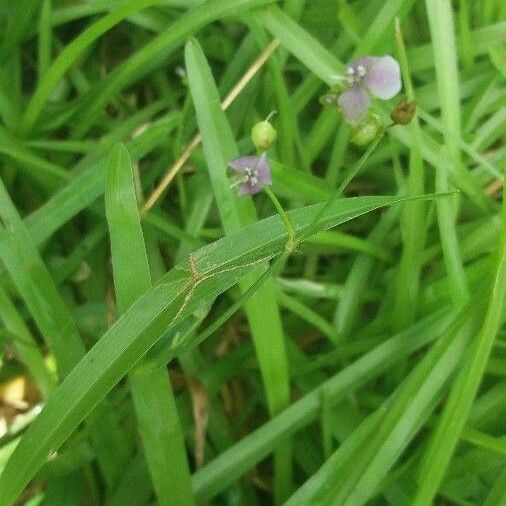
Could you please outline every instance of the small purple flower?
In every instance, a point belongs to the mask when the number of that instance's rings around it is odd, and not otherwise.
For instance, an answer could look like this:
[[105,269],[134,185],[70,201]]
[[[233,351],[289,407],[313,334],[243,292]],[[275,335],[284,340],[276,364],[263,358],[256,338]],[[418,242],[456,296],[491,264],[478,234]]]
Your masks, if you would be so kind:
[[346,67],[346,78],[349,88],[339,96],[338,103],[344,117],[349,124],[356,125],[364,119],[371,104],[370,94],[383,100],[392,99],[402,88],[399,64],[393,57],[387,55],[381,57],[365,56],[356,60]]
[[229,163],[229,167],[238,173],[239,177],[236,183],[239,189],[239,195],[253,195],[261,191],[265,186],[269,186],[272,182],[271,177],[271,168],[266,153],[264,153],[259,156],[244,156],[234,159]]

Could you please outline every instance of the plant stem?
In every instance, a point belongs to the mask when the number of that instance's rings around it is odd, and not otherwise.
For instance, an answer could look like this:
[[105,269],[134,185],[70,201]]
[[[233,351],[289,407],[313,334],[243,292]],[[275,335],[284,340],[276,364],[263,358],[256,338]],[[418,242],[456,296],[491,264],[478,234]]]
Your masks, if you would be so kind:
[[314,234],[318,226],[319,221],[326,212],[338,198],[340,198],[346,188],[351,181],[361,170],[372,153],[378,145],[383,137],[384,133],[383,131],[370,145],[366,151],[358,161],[351,169],[340,185],[333,194],[321,208],[305,232],[300,239],[302,241],[307,239]]
[[264,191],[270,199],[274,205],[282,220],[287,231],[288,239],[285,248],[289,253],[293,252],[296,244],[295,241],[295,234],[293,226],[288,215],[275,195],[269,187],[265,187]]

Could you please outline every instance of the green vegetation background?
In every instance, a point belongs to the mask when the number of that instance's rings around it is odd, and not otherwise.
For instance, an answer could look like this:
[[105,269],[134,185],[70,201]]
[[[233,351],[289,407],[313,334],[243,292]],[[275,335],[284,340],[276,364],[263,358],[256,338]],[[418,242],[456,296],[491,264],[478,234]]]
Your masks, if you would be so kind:
[[[246,505],[506,505],[506,342],[504,329],[506,278],[506,212],[502,203],[506,145],[506,6],[501,0],[16,0],[0,0],[0,335],[2,346],[0,405],[0,505]],[[322,107],[319,100],[354,57],[391,54],[401,62],[404,97],[417,102],[417,115],[409,125],[392,126],[368,148],[351,143],[352,132],[335,107]],[[230,159],[253,152],[250,129],[274,110],[278,141],[270,151],[274,191],[293,224],[297,248],[288,250],[287,219],[265,194],[238,198],[226,171]],[[401,95],[376,109],[386,122]]]

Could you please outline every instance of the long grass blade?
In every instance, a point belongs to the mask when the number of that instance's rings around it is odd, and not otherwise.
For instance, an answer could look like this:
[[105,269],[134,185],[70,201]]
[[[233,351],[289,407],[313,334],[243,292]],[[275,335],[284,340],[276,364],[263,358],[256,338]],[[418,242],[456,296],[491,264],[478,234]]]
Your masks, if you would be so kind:
[[[224,230],[228,233],[236,231],[245,225],[255,221],[256,213],[251,201],[246,198],[241,199],[235,196],[226,175],[228,163],[238,155],[232,133],[220,106],[219,96],[204,55],[196,41],[191,41],[186,48],[186,60],[190,86],[197,115],[197,119],[202,136],[204,150],[208,163],[209,173]],[[257,354],[266,392],[270,415],[276,414],[289,403],[290,393],[288,367],[280,316],[275,294],[271,281],[266,281],[246,303],[245,308]],[[279,449],[276,461],[276,497],[280,504],[290,493],[291,481],[291,459],[289,447]],[[256,271],[239,284],[244,292],[261,273],[260,265]]]
[[[162,504],[169,504],[173,501],[183,505],[194,505],[188,464],[181,427],[166,366],[153,366],[140,364],[129,376],[131,390],[147,462],[158,500]],[[111,152],[107,175],[105,197],[107,216],[111,241],[111,252],[118,312],[122,315],[151,285],[151,279],[135,191],[132,165],[126,146],[119,144]]]

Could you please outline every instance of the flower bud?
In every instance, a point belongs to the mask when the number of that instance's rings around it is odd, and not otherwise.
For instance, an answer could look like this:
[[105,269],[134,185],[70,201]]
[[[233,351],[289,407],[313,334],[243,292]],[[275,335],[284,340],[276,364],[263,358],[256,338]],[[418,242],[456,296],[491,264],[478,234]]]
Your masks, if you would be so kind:
[[320,97],[319,100],[320,104],[324,106],[333,107],[339,107],[338,102],[339,94],[336,92],[332,91]]
[[270,122],[265,120],[255,124],[252,129],[251,134],[251,139],[256,148],[258,152],[264,152],[270,148],[272,144],[276,141],[277,137],[277,132]]
[[396,107],[391,114],[391,118],[394,123],[402,125],[405,125],[410,123],[414,116],[416,111],[416,102],[413,100],[408,102],[403,98]]
[[351,136],[351,141],[358,145],[364,145],[369,143],[374,140],[383,129],[384,127],[381,118],[376,114],[370,114],[366,119],[353,128]]

